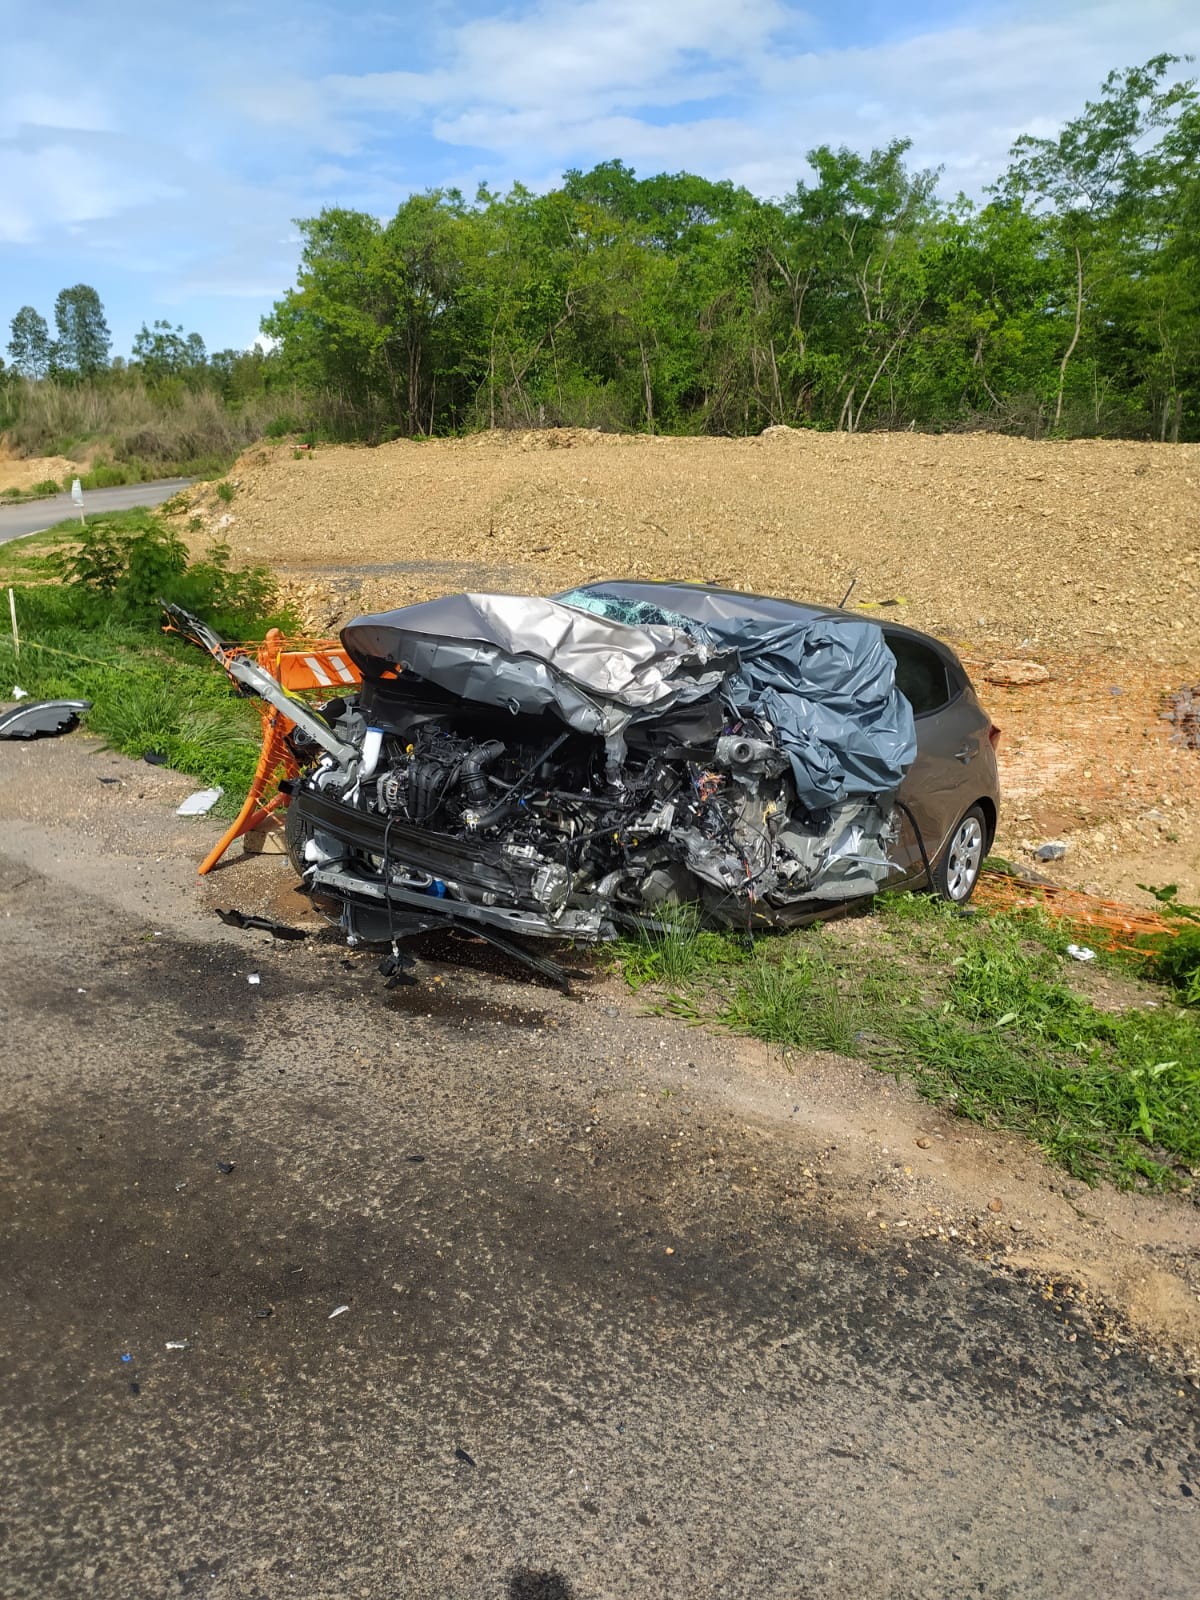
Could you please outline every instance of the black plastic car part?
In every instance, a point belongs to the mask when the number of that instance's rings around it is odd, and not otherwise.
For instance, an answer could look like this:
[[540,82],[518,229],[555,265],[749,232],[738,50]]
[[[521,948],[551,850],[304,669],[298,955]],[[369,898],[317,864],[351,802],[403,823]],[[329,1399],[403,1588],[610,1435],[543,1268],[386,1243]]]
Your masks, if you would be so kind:
[[0,739],[28,739],[57,735],[70,731],[77,725],[79,717],[91,708],[91,702],[84,700],[65,700],[27,701],[0,715]]

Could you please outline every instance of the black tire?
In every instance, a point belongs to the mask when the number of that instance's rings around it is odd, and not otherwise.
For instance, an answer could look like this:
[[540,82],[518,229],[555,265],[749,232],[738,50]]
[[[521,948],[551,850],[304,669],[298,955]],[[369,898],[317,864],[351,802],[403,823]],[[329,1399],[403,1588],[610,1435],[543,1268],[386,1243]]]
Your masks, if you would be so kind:
[[973,805],[955,825],[946,847],[932,869],[931,885],[934,894],[955,904],[964,905],[974,892],[988,847],[988,824],[981,807]]

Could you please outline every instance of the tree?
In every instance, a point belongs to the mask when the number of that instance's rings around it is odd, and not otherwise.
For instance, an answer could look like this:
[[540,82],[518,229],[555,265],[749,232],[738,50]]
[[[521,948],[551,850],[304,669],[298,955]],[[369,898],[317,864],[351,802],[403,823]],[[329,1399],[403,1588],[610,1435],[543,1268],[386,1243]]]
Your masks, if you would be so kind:
[[938,211],[933,195],[938,173],[926,170],[910,173],[904,163],[910,141],[897,140],[865,157],[845,148],[820,147],[807,155],[818,181],[812,186],[799,185],[785,203],[790,235],[790,265],[779,264],[785,278],[812,284],[807,344],[815,371],[822,372],[825,390],[836,376],[837,426],[853,432],[861,427],[875,393],[886,374],[889,400],[886,422],[895,427],[895,373],[917,336],[926,296],[923,249]]
[[185,336],[181,325],[174,327],[165,320],[157,319],[150,330],[144,323],[135,338],[132,349],[132,359],[140,365],[149,379],[156,380],[180,376],[205,365],[206,357],[204,341],[196,332]]
[[1082,337],[1089,296],[1094,302],[1106,255],[1143,225],[1149,164],[1141,143],[1149,131],[1170,126],[1178,110],[1194,102],[1192,82],[1161,85],[1169,70],[1180,63],[1180,57],[1161,53],[1143,66],[1110,73],[1103,84],[1101,100],[1087,103],[1082,114],[1066,123],[1056,139],[1021,136],[1011,148],[1012,164],[998,189],[1009,198],[1054,210],[1060,247],[1067,259],[1068,287],[1064,296],[1071,306],[1070,333],[1059,364],[1056,390],[1055,425],[1061,424],[1068,368]]
[[25,378],[40,379],[46,376],[51,362],[51,344],[48,323],[32,306],[25,305],[17,312],[11,321],[11,335],[8,350],[14,366]]
[[53,363],[58,368],[85,378],[94,376],[107,366],[111,339],[102,304],[95,289],[84,283],[60,291],[55,304],[55,320],[58,334],[53,353]]

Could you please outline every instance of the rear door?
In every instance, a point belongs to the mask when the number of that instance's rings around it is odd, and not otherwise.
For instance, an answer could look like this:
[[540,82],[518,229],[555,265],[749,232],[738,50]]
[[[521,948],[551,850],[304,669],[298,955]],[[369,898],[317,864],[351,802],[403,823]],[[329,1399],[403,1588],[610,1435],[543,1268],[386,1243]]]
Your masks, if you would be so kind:
[[[916,818],[930,862],[935,860],[955,823],[988,786],[972,770],[987,744],[989,721],[970,691],[961,669],[931,646],[909,635],[884,628],[885,639],[896,660],[897,685],[913,706],[918,752],[898,794]],[[924,876],[920,849],[910,822],[901,812],[901,832],[891,855],[897,869],[891,883]]]

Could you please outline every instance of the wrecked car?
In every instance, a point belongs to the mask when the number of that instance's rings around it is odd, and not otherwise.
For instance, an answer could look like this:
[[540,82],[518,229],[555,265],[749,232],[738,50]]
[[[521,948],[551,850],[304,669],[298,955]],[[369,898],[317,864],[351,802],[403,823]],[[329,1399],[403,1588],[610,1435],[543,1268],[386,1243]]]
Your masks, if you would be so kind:
[[[710,925],[751,930],[802,924],[887,887],[921,883],[960,903],[970,897],[997,820],[996,733],[952,650],[930,637],[843,611],[688,584],[600,582],[550,598],[463,593],[353,620],[340,637],[363,682],[314,713],[283,697],[300,775],[288,785],[288,852],[309,893],[334,909],[351,941],[390,942],[443,926],[465,928],[529,957],[521,942],[529,937],[595,941],[693,904]],[[282,693],[266,674],[247,685],[269,698]]]

